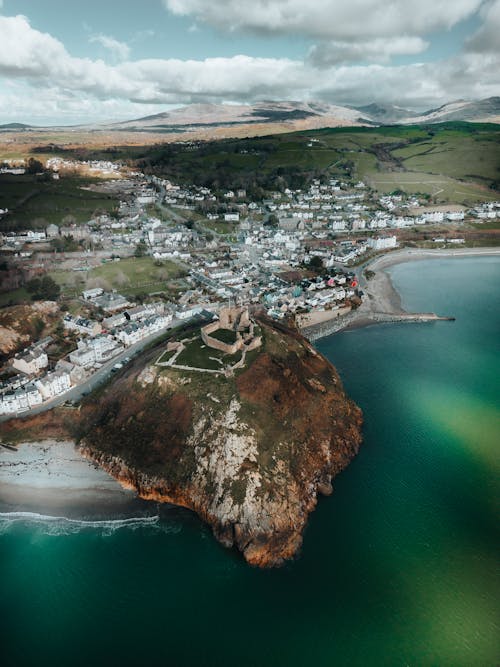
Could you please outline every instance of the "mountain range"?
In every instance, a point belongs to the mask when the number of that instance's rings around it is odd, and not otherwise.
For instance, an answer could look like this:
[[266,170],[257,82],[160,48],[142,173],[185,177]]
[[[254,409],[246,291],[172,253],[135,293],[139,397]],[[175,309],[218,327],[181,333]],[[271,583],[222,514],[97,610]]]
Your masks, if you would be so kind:
[[359,107],[307,102],[262,102],[251,105],[211,104],[196,104],[130,121],[113,124],[107,127],[122,130],[149,131],[171,131],[205,129],[212,127],[286,123],[298,127],[295,129],[310,129],[329,126],[376,125],[426,123],[457,121],[500,122],[500,97],[494,97],[479,101],[455,101],[424,112],[417,112],[397,106],[374,104]]
[[[457,100],[424,112],[418,112],[392,105],[374,104],[363,106],[346,106],[309,102],[261,102],[249,105],[237,104],[194,104],[129,121],[56,128],[83,131],[174,134],[187,134],[201,138],[256,135],[298,130],[320,129],[325,127],[427,124],[452,121],[485,122],[500,123],[500,97],[492,97],[478,101]],[[34,127],[17,122],[0,126],[0,131],[8,132],[57,129]]]

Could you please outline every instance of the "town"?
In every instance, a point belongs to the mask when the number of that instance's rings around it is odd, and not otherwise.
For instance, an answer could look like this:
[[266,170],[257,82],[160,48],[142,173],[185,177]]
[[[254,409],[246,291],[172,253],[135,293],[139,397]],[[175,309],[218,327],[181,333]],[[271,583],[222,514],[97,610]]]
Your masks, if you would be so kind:
[[[432,248],[465,244],[466,238],[455,230],[468,222],[480,223],[500,218],[500,201],[484,203],[468,208],[461,206],[430,206],[424,198],[399,192],[380,196],[364,183],[331,178],[313,179],[307,188],[275,190],[256,202],[242,189],[215,191],[203,186],[183,186],[106,161],[83,162],[52,157],[42,166],[44,178],[63,181],[68,171],[100,177],[89,189],[115,198],[118,203],[114,212],[99,211],[81,223],[68,216],[63,223],[9,231],[0,234],[4,305],[9,305],[8,294],[27,286],[35,301],[56,302],[52,333],[34,339],[28,346],[5,353],[0,378],[0,414],[13,416],[83,394],[94,387],[93,379],[104,378],[130,361],[148,342],[196,318],[210,329],[230,305],[263,310],[270,318],[287,320],[306,333],[318,324],[341,319],[362,303],[364,296],[359,284],[359,273],[370,258],[414,241],[408,231],[426,228],[425,242]],[[27,165],[21,160],[3,163],[1,174],[23,175]],[[9,220],[9,209],[0,209],[0,219]],[[149,267],[141,279],[138,271]],[[451,233],[441,232],[448,223]]]

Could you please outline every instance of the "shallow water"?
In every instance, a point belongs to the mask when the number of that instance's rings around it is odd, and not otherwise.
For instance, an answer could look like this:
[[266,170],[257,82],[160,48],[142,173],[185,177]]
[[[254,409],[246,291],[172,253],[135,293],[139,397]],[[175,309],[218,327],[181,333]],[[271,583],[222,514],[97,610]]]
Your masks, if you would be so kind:
[[456,322],[383,325],[347,332],[319,341],[316,346],[336,364],[348,390],[365,412],[364,442],[358,457],[336,481],[334,496],[321,501],[308,526],[301,558],[277,571],[259,571],[246,566],[238,556],[217,544],[206,527],[187,511],[167,508],[147,523],[78,526],[76,530],[34,517],[11,518],[0,535],[0,604],[2,665],[110,664],[307,666],[358,665],[448,665],[452,666],[496,665],[500,658],[498,618],[499,581],[497,565],[499,400],[500,262],[497,258],[466,259],[432,260],[399,265],[390,270],[395,284],[402,290],[404,308],[456,316]]

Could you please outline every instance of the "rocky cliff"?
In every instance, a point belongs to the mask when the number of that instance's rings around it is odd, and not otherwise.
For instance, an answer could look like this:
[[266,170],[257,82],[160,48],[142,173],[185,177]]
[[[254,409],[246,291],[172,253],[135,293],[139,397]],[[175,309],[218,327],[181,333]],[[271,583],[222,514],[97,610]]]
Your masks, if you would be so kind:
[[246,366],[231,377],[175,370],[154,365],[152,356],[138,361],[97,396],[89,398],[82,409],[79,437],[82,452],[105,469],[125,486],[136,490],[142,498],[178,504],[194,511],[211,526],[216,537],[226,546],[237,546],[248,562],[261,567],[275,566],[294,556],[300,547],[308,515],[315,507],[318,495],[332,493],[331,480],[354,458],[360,443],[361,411],[346,395],[334,367],[299,334],[267,322],[261,322],[264,342],[262,349],[248,355]]

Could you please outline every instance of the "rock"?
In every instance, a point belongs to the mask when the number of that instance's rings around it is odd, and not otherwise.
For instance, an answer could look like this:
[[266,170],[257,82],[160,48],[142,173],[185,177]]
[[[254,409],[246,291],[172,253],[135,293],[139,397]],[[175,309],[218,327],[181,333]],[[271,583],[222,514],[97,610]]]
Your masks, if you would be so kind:
[[149,365],[159,356],[157,348],[144,358],[142,369],[139,360],[94,400],[90,396],[82,409],[78,433],[82,452],[105,469],[126,487],[135,489],[142,498],[177,504],[191,509],[212,527],[215,537],[226,546],[235,546],[249,563],[261,567],[277,566],[298,554],[308,516],[316,505],[318,494],[331,495],[331,479],[347,466],[358,450],[361,439],[361,410],[346,396],[334,367],[296,332],[266,320],[259,320],[263,335],[263,346],[251,364],[230,378],[156,367],[153,372]]

